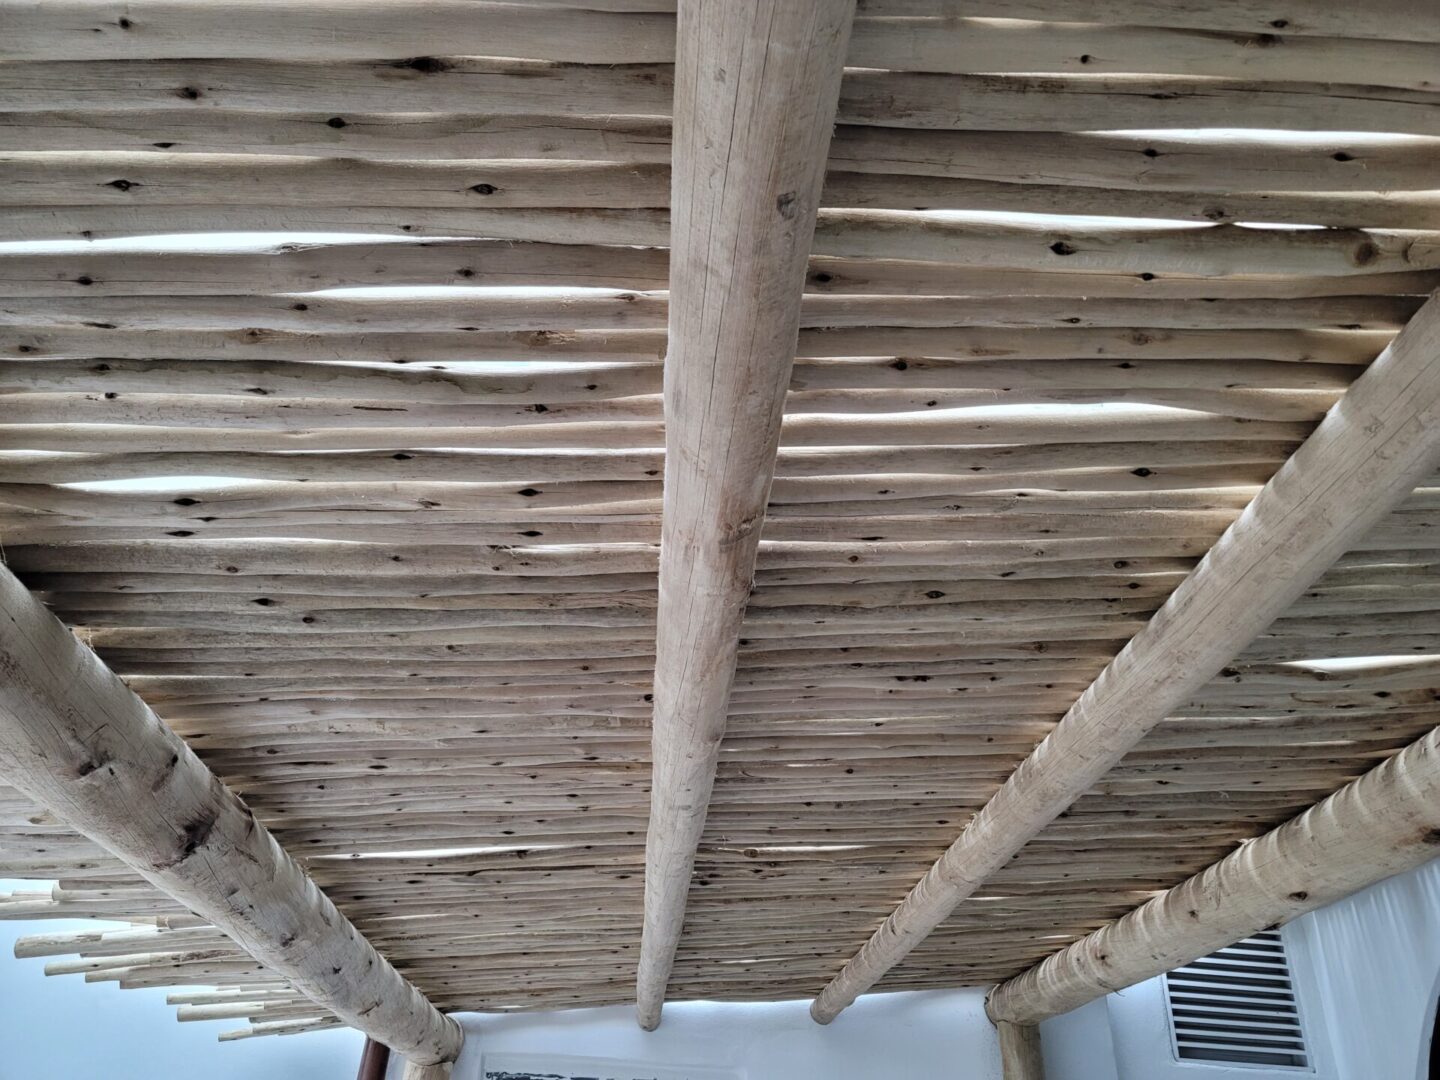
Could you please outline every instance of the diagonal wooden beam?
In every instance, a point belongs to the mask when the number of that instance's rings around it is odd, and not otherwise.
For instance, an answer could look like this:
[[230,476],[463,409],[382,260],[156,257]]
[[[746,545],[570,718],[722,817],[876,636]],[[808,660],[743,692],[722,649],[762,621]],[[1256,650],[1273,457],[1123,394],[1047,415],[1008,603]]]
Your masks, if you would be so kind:
[[826,1024],[893,967],[1034,836],[1104,776],[1157,723],[1192,696],[1287,607],[1342,554],[1440,464],[1440,300],[1432,297],[1276,474],[1157,613],[1086,690],[1053,731],[1014,772],[890,916],[811,1005],[812,1018]]
[[1259,931],[1335,901],[1387,877],[1418,866],[1440,855],[1440,732],[1439,728],[1282,826],[1246,844],[1207,869],[995,988],[987,1000],[987,1011],[998,1024],[1032,1025],[1205,956]]
[[463,1036],[457,1023],[441,1014],[374,949],[249,810],[172,731],[6,569],[0,567],[0,777],[103,847],[150,883],[223,931],[258,961],[287,978],[300,991],[353,1026],[420,1065],[449,1061],[458,1054]]
[[736,662],[738,641],[775,462],[783,407],[797,342],[802,291],[855,0],[681,0],[677,36],[669,350],[665,364],[666,449],[654,704],[652,808],[647,840],[644,928],[637,983],[639,1021],[648,1030],[657,1026],[681,928],[697,846],[704,826]]

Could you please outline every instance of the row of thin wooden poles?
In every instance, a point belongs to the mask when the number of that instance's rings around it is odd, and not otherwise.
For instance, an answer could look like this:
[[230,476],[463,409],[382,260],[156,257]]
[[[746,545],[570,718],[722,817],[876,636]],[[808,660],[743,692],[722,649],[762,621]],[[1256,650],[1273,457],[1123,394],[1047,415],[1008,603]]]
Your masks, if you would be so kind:
[[[85,536],[110,547],[20,548],[20,561],[91,556],[143,563],[147,558],[168,570],[192,561],[206,587],[264,562],[273,574],[256,596],[240,601],[251,615],[199,607],[183,595],[155,605],[153,619],[116,597],[129,582],[62,582],[60,607],[120,664],[215,663],[222,653],[239,666],[231,675],[248,680],[256,662],[319,663],[334,668],[334,650],[353,652],[357,636],[376,632],[400,635],[392,639],[389,654],[456,647],[470,663],[491,665],[468,670],[454,679],[502,677],[501,670],[520,661],[565,665],[575,674],[601,652],[630,665],[624,696],[607,697],[576,683],[575,694],[516,704],[514,690],[485,710],[515,719],[514,750],[524,758],[520,725],[563,705],[611,720],[644,719],[645,665],[653,645],[653,622],[645,609],[656,603],[649,588],[623,582],[626,604],[639,608],[634,615],[606,610],[606,602],[580,601],[584,611],[560,615],[552,610],[542,623],[509,593],[497,611],[488,591],[499,571],[482,571],[483,565],[505,566],[500,581],[545,584],[562,591],[576,574],[597,579],[576,595],[607,597],[605,579],[654,574],[659,431],[657,420],[658,359],[669,314],[663,296],[612,296],[559,311],[552,300],[528,305],[487,300],[482,330],[455,329],[461,305],[366,302],[330,298],[259,301],[251,290],[362,283],[378,273],[425,284],[426,263],[433,255],[457,256],[455,269],[443,272],[446,280],[497,284],[613,284],[627,289],[652,290],[666,282],[666,260],[656,252],[587,246],[628,242],[666,243],[665,171],[633,167],[668,157],[668,125],[659,119],[595,122],[566,119],[554,124],[526,119],[515,134],[477,136],[473,125],[437,123],[436,146],[484,148],[486,154],[532,146],[563,132],[566,146],[601,148],[625,160],[623,167],[398,166],[366,172],[360,167],[348,182],[327,162],[306,163],[315,187],[297,187],[301,166],[292,161],[180,160],[194,144],[186,140],[137,161],[82,156],[65,163],[56,192],[71,187],[87,203],[75,210],[46,203],[29,186],[9,193],[20,235],[33,228],[104,232],[107,228],[214,227],[216,224],[362,224],[368,230],[444,232],[476,228],[523,241],[566,240],[570,245],[448,242],[432,250],[410,242],[368,251],[356,264],[342,248],[284,253],[260,267],[233,254],[165,254],[173,273],[154,266],[164,276],[183,277],[174,287],[147,285],[145,257],[8,255],[1,265],[35,299],[17,305],[0,334],[27,366],[14,375],[64,379],[71,372],[73,392],[32,404],[24,415],[32,426],[13,432],[14,448],[101,451],[85,458],[33,459],[14,462],[26,484],[7,491],[7,503],[23,511],[8,527],[29,544],[73,541]],[[780,451],[777,492],[800,497],[800,514],[790,514],[773,497],[760,572],[779,578],[757,593],[739,654],[764,654],[770,672],[732,699],[730,724],[789,723],[798,736],[807,717],[834,715],[838,704],[806,686],[808,704],[793,704],[795,679],[835,680],[856,648],[876,648],[877,635],[902,634],[912,663],[916,649],[984,650],[976,660],[1012,649],[1017,662],[1049,622],[1054,632],[1094,634],[1095,648],[1070,646],[1069,671],[1040,694],[1033,686],[1006,702],[1010,755],[966,772],[971,791],[999,782],[1110,652],[1143,623],[1178,575],[1232,522],[1245,498],[1308,433],[1310,425],[1405,320],[1431,284],[1426,239],[1374,233],[1296,235],[1258,230],[1205,229],[1192,235],[986,226],[978,221],[952,227],[901,215],[822,213],[806,285],[822,294],[801,306],[802,322],[808,317],[815,329],[800,332],[799,351],[816,357],[889,352],[954,353],[951,363],[909,360],[903,368],[890,358],[871,364],[817,364],[796,367],[798,377],[833,368],[833,375],[860,379],[812,389],[829,397],[791,398],[798,423],[786,423],[782,438],[797,445]],[[1293,174],[1326,177],[1358,197],[1214,199],[1242,181],[1212,179],[1209,186],[1179,177],[1177,191],[1189,194],[1170,201],[1141,198],[1141,173],[1161,170],[1197,151],[1195,140],[1066,135],[1066,157],[1080,182],[1056,187],[996,182],[997,177],[965,174],[967,160],[991,162],[994,173],[1004,153],[1034,155],[1040,140],[1035,134],[904,129],[877,122],[876,94],[898,92],[894,114],[905,123],[938,123],[939,113],[906,105],[905,91],[917,102],[922,83],[884,75],[847,79],[839,111],[850,119],[833,144],[853,165],[836,170],[833,150],[830,192],[857,204],[1052,209],[1059,205],[1120,213],[1125,204],[1136,212],[1230,220],[1260,210],[1298,223],[1428,225],[1426,196],[1374,199],[1354,176],[1420,177],[1433,150],[1422,138],[1394,144],[1333,147],[1324,138],[1283,158]],[[514,101],[512,116],[565,99],[669,113],[669,70],[546,69],[501,63],[336,64],[329,74],[340,80],[307,99],[318,108],[341,85],[347,95],[330,117],[288,115],[272,84],[246,83],[251,76],[232,64],[222,82],[218,65],[117,61],[117,69],[160,80],[183,73],[197,89],[211,140],[263,131],[295,149],[321,132],[334,146],[397,146],[393,124],[356,112],[383,81],[394,104],[461,100],[452,89],[465,77],[493,79],[494,104]],[[842,422],[828,418],[834,410],[884,413],[931,401],[970,405],[991,388],[967,360],[977,349],[1012,357],[1018,340],[1069,373],[1037,369],[1009,400],[1027,404],[1044,396],[1048,377],[1070,378],[1083,385],[1062,387],[1054,400],[1116,400],[1125,367],[1160,353],[1178,362],[1156,373],[1163,385],[1147,387],[1148,370],[1134,376],[1138,393],[1155,405],[1201,406],[1243,424],[1211,419],[1173,426],[1126,424],[967,426],[962,433],[954,419],[869,422],[862,414]],[[472,565],[471,583],[487,613],[382,613],[373,610],[393,606],[395,592],[355,616],[322,603],[332,589],[353,587],[325,578],[338,561],[356,553],[322,546],[325,536],[387,538],[406,569],[430,565],[434,576]],[[287,790],[300,788],[264,774],[264,764],[216,735],[216,721],[234,722],[220,697],[245,706],[244,711],[278,738],[288,713],[290,723],[334,682],[296,688],[301,697],[266,703],[267,709],[252,702],[257,695],[232,684],[143,687],[162,697],[176,693],[164,710],[197,744],[214,746],[227,780],[278,810]],[[385,388],[375,414],[385,419],[359,431],[343,423],[348,404],[368,404],[383,375],[375,368],[326,369],[341,396],[331,408],[311,400],[321,390],[314,360],[342,355],[376,361],[517,356],[604,361],[630,366],[602,372],[577,364],[575,374],[535,381],[522,408],[505,408],[514,380],[486,380],[470,371],[431,375],[417,367],[384,374]],[[409,695],[382,705],[384,686],[355,684],[352,671],[340,686],[358,700],[328,703],[311,713],[332,740],[368,725],[370,734],[395,732],[406,717],[414,717],[406,738],[434,737],[433,717],[452,728],[467,714],[446,702],[418,703]],[[1113,108],[1112,120],[1124,116],[1118,84],[1072,83],[1043,88],[963,75],[923,83],[925,91],[966,94],[976,110],[959,117],[961,123],[1042,124],[1015,110],[1018,92],[1043,91],[1049,105],[1081,99],[1092,110]],[[303,494],[280,486],[215,494],[108,498],[97,492],[70,492],[45,485],[128,475],[163,476],[166,471],[305,481]],[[173,93],[148,107],[144,83],[128,98],[71,85],[81,109],[103,110],[102,124],[120,141],[146,130],[165,143],[171,125],[194,125]],[[1045,580],[1056,556],[1073,583],[1025,596],[996,594],[950,611],[928,595],[957,586],[955,559],[987,576],[1012,572]],[[1145,594],[1123,605],[1110,588],[1127,588],[1130,582],[1099,582],[1113,615],[1100,619],[1069,594],[1124,537],[1126,554],[1149,560],[1146,569],[1169,576],[1135,582]],[[1016,488],[1062,483],[1088,495],[1126,490],[1170,493],[1166,509],[1104,495],[1061,503],[1053,498],[1046,514],[1006,514],[1006,537],[1034,529],[1028,540],[1000,539],[983,520],[1003,505],[1009,511],[1031,496]],[[279,211],[234,206],[243,197],[238,190],[222,206],[197,195],[207,183],[222,183],[237,165],[257,170],[256,195],[268,201],[295,197],[277,192],[329,191],[338,209],[320,202]],[[13,86],[3,100],[12,117],[48,122],[57,139],[94,139],[98,114],[72,111],[60,124],[53,123],[58,98]],[[1180,374],[1200,354],[1231,360],[1242,350],[1274,361],[1316,356],[1343,360],[1322,369],[1318,363],[1251,369],[1261,393],[1214,383],[1235,373]],[[935,732],[958,711],[949,699],[914,692],[903,705],[873,686],[875,717],[851,714],[858,724],[928,721]],[[143,365],[159,353],[176,352],[193,359],[186,384],[199,387],[207,377],[219,393],[195,400],[168,393],[163,381],[174,366],[150,368],[106,359],[104,371],[74,372],[75,361],[131,355]],[[1424,128],[1424,97],[1383,104],[1361,92],[1349,95],[1361,104],[1345,107],[1360,126]],[[1379,578],[1396,562],[1384,554],[1424,545],[1428,520],[1422,513],[1399,517],[1374,541],[1368,570]],[[951,288],[1026,296],[1008,311],[992,299],[981,303],[872,301],[862,294]],[[643,820],[643,784],[634,783],[634,768],[616,769],[626,802],[615,802],[595,765],[575,773],[575,781],[596,783],[591,812],[607,805]],[[283,413],[248,407],[235,408],[223,398],[288,386],[287,413],[319,431],[289,440],[277,432]],[[594,550],[501,556],[466,548],[477,541],[499,543],[590,541]],[[372,507],[378,479],[405,485],[385,492],[394,519],[375,521],[385,510],[367,511],[365,524],[340,524],[334,520],[335,499],[347,508]],[[871,797],[896,779],[882,770],[852,782],[840,764],[824,774],[840,790]],[[1279,102],[1255,87],[1226,87],[1225,92],[1253,107],[1247,120],[1279,117]],[[936,635],[968,615],[995,629],[992,644],[978,645],[957,632],[943,645]],[[1372,636],[1414,640],[1423,615],[1398,610],[1390,624],[1369,626]],[[1176,106],[1170,120],[1198,111],[1203,95],[1182,80],[1161,80]],[[405,750],[404,740],[380,743],[373,761],[389,773],[431,784],[429,769],[408,773],[388,755]],[[1261,158],[1241,146],[1199,142],[1212,163],[1231,152],[1234,168],[1252,167],[1260,175]],[[916,567],[934,568],[928,588],[918,597],[873,579],[883,573],[914,577]],[[1132,173],[1131,191],[1083,206],[1065,201],[1109,186],[1108,173]],[[502,426],[502,446],[571,449],[543,460],[536,452],[455,453],[466,440],[492,447]],[[402,203],[363,211],[348,183],[360,183],[370,192],[406,191]],[[394,401],[428,385],[438,399],[427,404],[465,407],[409,409],[410,416],[392,417]],[[88,423],[138,425],[136,431],[64,430],[54,420],[86,408]],[[275,756],[281,763],[313,758],[321,747],[295,729],[283,730],[297,741]],[[926,172],[916,172],[924,182],[904,192],[898,162],[923,145]],[[1239,498],[1183,497],[1184,490],[1243,477]],[[801,799],[782,771],[746,770],[779,798]],[[133,288],[159,297],[148,310],[131,300],[98,307],[93,291],[125,295]],[[494,480],[495,490],[440,491],[439,483],[480,478]],[[515,503],[514,516],[490,532],[479,532],[477,519]],[[743,937],[756,929],[723,907],[713,917]],[[808,625],[815,652],[776,648]],[[302,459],[269,453],[278,445],[308,449],[329,444],[331,456],[308,453]],[[1093,373],[1082,376],[1073,366],[1076,351],[1106,358]],[[1196,300],[1230,289],[1235,301],[1197,304],[1189,310],[1167,298]],[[177,418],[202,419],[204,434],[163,430]],[[1011,359],[991,374],[999,389],[1015,389],[1006,374],[1020,375]],[[392,551],[370,552],[362,573],[375,582],[376,566],[389,562]],[[367,890],[333,888],[347,908],[363,906]],[[866,893],[866,912],[894,885],[893,873]],[[132,36],[139,49],[159,27],[141,16]],[[970,512],[939,513],[966,491],[977,495]],[[954,267],[948,255],[960,244],[971,254],[971,268]],[[214,293],[215,303],[165,301],[188,292]],[[1318,764],[1305,775],[1322,784],[1340,766]],[[1044,439],[1050,444],[1016,456],[1014,440]],[[977,671],[957,668],[955,689],[975,686]],[[938,849],[949,821],[926,832],[924,843]],[[1320,599],[1345,617],[1354,608],[1341,596]],[[245,328],[264,312],[265,333],[246,341]],[[215,536],[212,546],[179,544],[179,535]],[[101,49],[124,50],[126,35],[111,31]],[[353,486],[314,493],[317,476]],[[873,328],[892,319],[933,324],[916,328]],[[862,440],[860,452],[832,452],[833,442]],[[951,796],[947,814],[964,820],[965,800]],[[13,164],[23,183],[27,169],[42,162],[21,156]],[[850,634],[813,632],[817,616]],[[277,533],[310,538],[308,545],[268,541]],[[876,483],[828,480],[838,474],[881,477]],[[1080,301],[1097,290],[1127,304]],[[314,567],[314,580],[302,584],[292,576],[298,567]],[[473,297],[464,300],[464,325],[481,309]],[[896,498],[891,469],[911,476]],[[429,592],[435,585],[404,580],[396,588]],[[1115,779],[1123,786],[1149,784],[1142,773]],[[800,814],[791,828],[812,831],[819,823]],[[1057,482],[1055,468],[1093,467]],[[86,61],[98,87],[106,60]],[[963,441],[937,449],[930,441],[942,434]],[[1320,8],[1316,18],[1344,20],[1338,9]],[[313,791],[318,807],[347,807]],[[1308,99],[1330,101],[1337,96],[1313,87]],[[977,478],[960,476],[978,464],[992,471]],[[546,583],[536,566],[567,575]],[[998,439],[996,450],[976,449],[975,440]],[[1424,567],[1424,554],[1400,561],[1406,567]],[[1060,296],[1047,310],[1030,297]],[[292,596],[271,594],[281,585],[303,589]],[[862,881],[864,862],[842,869]],[[339,777],[361,766],[341,758]],[[433,804],[437,812],[449,796],[438,788]],[[1252,281],[1242,275],[1259,270],[1274,277]],[[589,484],[629,484],[629,489],[580,487]],[[434,655],[399,658],[402,668]],[[473,786],[476,781],[461,769],[455,781]],[[168,457],[135,452],[165,446]],[[561,504],[543,516],[528,507]],[[354,785],[361,800],[378,789]],[[414,551],[416,544],[436,543],[440,550]],[[561,769],[547,769],[557,781],[570,779]],[[522,422],[532,415],[550,419],[533,426]],[[888,263],[896,256],[933,262]],[[245,147],[245,135],[237,136],[228,148]],[[237,365],[236,356],[268,358]],[[644,750],[629,756],[643,769]],[[42,367],[37,357],[54,357],[53,366]],[[111,205],[95,205],[96,189]],[[225,507],[233,504],[239,517],[227,518]],[[280,112],[250,112],[257,104]],[[441,657],[447,665],[457,661],[456,653]]]

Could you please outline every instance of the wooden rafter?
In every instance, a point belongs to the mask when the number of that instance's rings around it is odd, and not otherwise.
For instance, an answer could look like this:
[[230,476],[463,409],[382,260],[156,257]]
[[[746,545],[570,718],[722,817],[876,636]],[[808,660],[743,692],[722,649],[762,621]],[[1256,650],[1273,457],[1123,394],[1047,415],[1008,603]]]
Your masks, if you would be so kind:
[[669,339],[665,370],[666,449],[654,701],[652,806],[646,848],[645,915],[637,988],[639,1023],[648,1030],[657,1027],[681,929],[698,844],[706,819],[736,666],[739,633],[751,587],[800,323],[801,297],[855,0],[690,0],[682,4],[678,22]]
[[211,922],[257,960],[284,977],[316,1003],[422,1066],[454,1059],[463,1039],[458,1023],[440,1013],[375,950],[250,811],[170,729],[6,569],[0,570],[0,776],[115,856],[158,889]]
[[997,1023],[1029,1026],[1190,962],[1270,926],[1289,921],[1383,879],[1432,860],[1440,849],[1440,732],[1439,728],[1291,821],[1253,841],[1198,874],[992,990],[986,1010]]
[[1101,779],[1145,734],[1208,681],[1440,463],[1440,300],[1431,299],[1267,484],[1162,607],[1079,698],[1058,725],[1016,769],[897,908],[812,1004],[812,1017],[826,1024],[902,959],[1041,830]]

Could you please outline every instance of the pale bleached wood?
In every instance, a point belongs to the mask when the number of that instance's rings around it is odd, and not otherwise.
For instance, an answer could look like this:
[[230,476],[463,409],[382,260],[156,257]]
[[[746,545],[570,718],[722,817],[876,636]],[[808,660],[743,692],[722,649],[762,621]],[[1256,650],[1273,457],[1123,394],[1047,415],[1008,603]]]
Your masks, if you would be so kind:
[[871,173],[831,173],[824,196],[828,207],[913,211],[984,211],[1014,214],[1066,214],[1159,219],[1204,223],[1260,222],[1292,226],[1434,228],[1440,225],[1440,197],[1431,192],[1357,193],[1230,192],[1224,195],[1183,192],[1111,190],[1101,188],[1037,183],[1021,184],[917,175],[879,175]]
[[460,1030],[396,972],[318,890],[255,817],[173,733],[6,570],[0,576],[6,618],[0,625],[6,671],[3,722],[8,734],[0,758],[7,780],[41,803],[57,808],[70,825],[103,845],[158,888],[205,915],[243,947],[319,1003],[408,1056],[423,1061],[452,1059],[459,1050]]
[[830,166],[834,171],[891,175],[904,174],[1007,183],[1107,188],[1112,190],[1190,192],[1226,195],[1235,192],[1390,192],[1431,190],[1440,141],[1426,137],[1376,138],[1291,134],[1283,143],[1264,133],[1154,132],[1139,134],[1079,132],[1075,133],[971,130],[945,131],[841,125],[832,140]]
[[[173,108],[188,100],[195,111],[234,110],[328,115],[342,120],[348,112],[465,113],[482,97],[490,116],[566,117],[583,116],[665,117],[672,111],[671,69],[666,65],[597,66],[453,57],[421,57],[403,60],[339,61],[324,63],[246,60],[96,60],[84,62],[9,61],[0,73],[0,112],[85,111],[119,113]],[[1100,131],[1169,128],[1206,129],[1222,111],[1230,128],[1440,135],[1432,91],[1307,81],[1291,83],[1153,75],[1125,76],[956,75],[919,72],[851,70],[844,79],[837,115],[842,123],[904,128],[1051,131]]]
[[196,114],[233,109],[304,113],[342,120],[351,113],[472,113],[483,100],[483,112],[491,117],[664,117],[670,115],[673,92],[669,65],[642,65],[619,68],[452,56],[441,58],[421,54],[402,58],[337,61],[327,63],[213,59],[179,60],[45,62],[7,61],[0,75],[0,112],[30,112],[83,109],[115,113],[189,106]]
[[1192,961],[1254,933],[1340,899],[1375,882],[1434,859],[1440,833],[1440,732],[1439,728],[1298,817],[1252,841],[1202,872],[992,990],[986,1009],[997,1022],[1033,1024]]
[[[524,368],[478,373],[447,365],[381,367],[299,361],[185,360],[0,360],[0,395],[78,394],[215,395],[288,402],[319,399],[358,402],[531,406],[659,394],[662,370],[659,364],[608,364],[544,371]],[[951,361],[916,357],[899,366],[892,360],[800,360],[792,370],[790,392],[813,396],[822,391],[984,391],[1000,404],[1005,390],[1072,391],[1181,390],[1220,396],[1229,391],[1277,390],[1343,391],[1361,370],[1359,365],[1251,360],[1067,360]]]
[[1432,136],[1440,134],[1440,119],[1434,115],[1434,92],[1338,85],[1321,82],[1273,83],[1256,80],[1216,80],[1183,76],[1104,76],[946,75],[918,72],[851,71],[843,84],[838,116],[842,122],[872,126],[949,130],[1097,131],[1207,128],[1222,114],[1228,128],[1333,132],[1378,132]]
[[[125,331],[81,326],[75,328],[13,331],[0,328],[0,354],[13,358],[69,357],[150,359],[162,357],[353,361],[402,364],[467,360],[543,360],[549,362],[655,362],[665,354],[663,330],[489,332],[473,331],[428,331],[423,333],[343,335],[248,328],[243,331]],[[1242,357],[1290,362],[1363,364],[1371,361],[1394,335],[1391,330],[1236,328],[1193,330],[1140,326],[1094,328],[1069,324],[1065,327],[1022,330],[975,326],[958,330],[893,326],[802,329],[797,346],[798,357],[860,357],[1036,360],[1085,358],[1136,359],[1232,359]]]
[[1003,1080],[1045,1080],[1045,1072],[1041,1050],[1039,1029],[1037,1025],[996,1021],[995,1026],[999,1043]]
[[[0,49],[4,60],[147,60],[180,57],[329,60],[398,56],[503,56],[593,64],[640,64],[674,59],[675,19],[666,15],[449,1],[416,12],[389,0],[346,0],[323,3],[233,3],[222,11],[195,0],[153,0],[123,4],[108,0],[71,0],[60,10],[24,0],[5,0],[0,16],[12,24],[14,47]],[[1153,73],[1431,87],[1436,60],[1434,43],[1405,39],[1406,23],[1396,26],[1396,41],[1267,34],[1268,49],[1248,40],[1166,26],[1102,26],[1092,16],[1078,23],[1048,22],[1030,28],[966,18],[867,17],[856,20],[847,60],[851,67],[946,72],[998,72]]]
[[673,59],[674,15],[537,7],[521,4],[439,0],[418,9],[390,0],[321,0],[299,3],[270,0],[231,0],[223,7],[193,0],[140,0],[124,4],[106,0],[69,0],[59,8],[29,0],[4,0],[0,15],[12,32],[0,59],[92,60],[114,58],[141,60],[188,57],[327,60],[383,57],[498,56],[593,64],[646,63]]
[[466,113],[418,114],[355,111],[306,113],[231,110],[221,111],[161,107],[121,112],[57,111],[0,112],[0,149],[8,151],[141,151],[157,153],[233,153],[331,155],[378,160],[413,160],[417,158],[595,160],[667,165],[670,148],[669,119],[634,116],[515,116]]
[[[965,14],[984,17],[1188,28],[1280,37],[1282,47],[1287,35],[1321,35],[1440,42],[1440,14],[1427,4],[1409,0],[1376,0],[1361,11],[1341,0],[1310,0],[1304,3],[1275,3],[1270,0],[980,0],[963,4]],[[862,0],[861,11],[874,15],[947,16],[958,14],[958,0]],[[663,10],[660,0],[643,0],[645,11]]]
[[1440,301],[1432,300],[1330,413],[1316,431],[1274,477],[1148,625],[1084,693],[1055,730],[1014,773],[877,932],[815,1000],[811,1012],[816,1021],[827,1023],[906,955],[1045,826],[1109,771],[1142,736],[1242,649],[1440,462],[1440,367],[1433,362],[1440,345]]
[[[232,336],[280,333],[331,335],[364,331],[378,336],[438,332],[530,334],[600,330],[639,331],[663,329],[669,314],[664,293],[607,291],[536,295],[452,292],[448,295],[395,298],[355,294],[198,297],[53,297],[0,301],[0,334],[101,331],[95,355],[111,355],[103,343],[126,332],[225,331]],[[983,328],[1105,328],[1361,330],[1398,331],[1419,307],[1424,297],[1358,295],[1282,300],[1241,298],[1181,301],[1122,298],[1059,298],[939,296],[859,296],[806,294],[798,317],[803,328]],[[930,240],[904,224],[895,232],[875,220],[873,231],[886,246],[967,243],[966,237],[938,224]],[[1425,259],[1427,243],[1417,239],[1416,260]],[[1064,260],[1043,248],[1050,260]],[[1429,254],[1440,258],[1440,245]]]
[[853,0],[809,0],[803,4],[753,0],[738,11],[723,0],[695,0],[681,8],[678,30],[670,321],[666,376],[667,449],[654,702],[654,780],[646,848],[645,915],[637,983],[637,1019],[647,1031],[658,1026],[683,922],[693,868],[713,785],[745,608],[776,458],[785,390],[789,383],[801,315],[801,295],[854,6]]
[[[347,206],[364,207],[357,222],[385,222],[388,207],[392,230],[406,232],[410,213],[426,214],[431,222],[464,221],[444,211],[470,207],[487,212],[476,223],[498,220],[490,211],[503,208],[640,210],[668,206],[668,168],[649,163],[472,161],[391,162],[258,154],[24,153],[4,156],[0,204],[16,208],[55,207],[73,218],[85,204],[135,211],[125,218],[138,224],[156,218],[158,206],[214,207],[213,213],[243,214],[246,207],[287,208],[288,219],[300,222],[300,207],[336,219]],[[899,162],[899,173],[882,173],[878,157],[863,171],[830,171],[821,198],[825,207],[909,210],[969,210],[1155,217],[1213,223],[1241,221],[1428,229],[1440,228],[1440,198],[1431,191],[1290,192],[1274,191],[1213,193],[1168,187],[1113,188],[1031,179],[1021,183],[966,176],[961,168]],[[927,146],[922,140],[1009,133],[901,132],[897,129],[872,129],[898,145],[879,145],[877,152],[903,155],[906,137],[922,143],[914,152],[952,157],[966,142]],[[822,255],[834,247],[835,224],[823,215],[815,241]],[[1147,162],[1162,151],[1134,145],[1128,154]],[[1334,150],[1326,159],[1332,166],[1356,155]],[[1369,273],[1382,268],[1361,259],[1355,269]],[[1183,144],[1165,150],[1183,159],[1187,153]]]

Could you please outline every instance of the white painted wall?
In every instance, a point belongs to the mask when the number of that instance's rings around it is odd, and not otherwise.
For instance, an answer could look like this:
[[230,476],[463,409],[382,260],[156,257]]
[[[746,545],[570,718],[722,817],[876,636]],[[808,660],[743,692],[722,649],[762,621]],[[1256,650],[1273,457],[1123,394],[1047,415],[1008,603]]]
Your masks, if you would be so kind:
[[[826,1028],[813,1023],[808,1014],[809,1001],[761,1004],[695,1002],[667,1004],[661,1028],[651,1034],[640,1031],[630,1007],[502,1015],[463,1015],[468,1043],[451,1080],[479,1080],[481,1051],[611,1058],[661,1064],[744,1067],[748,1080],[1001,1080],[998,1049],[993,1030],[983,1014],[983,990],[869,994]],[[400,1077],[396,1062],[392,1061],[390,1077]],[[1070,1080],[1062,1072],[1053,1080]]]
[[[121,989],[113,982],[86,984],[82,975],[44,976],[45,958],[13,959],[14,941],[29,934],[129,928],[97,920],[0,921],[0,1080],[354,1080],[364,1038],[345,1027],[285,1038],[273,1037],[219,1044],[218,1033],[248,1026],[244,1020],[177,1023],[174,1008],[166,1006],[166,989]],[[0,880],[0,892],[42,888],[34,881]]]
[[1121,1080],[1117,1067],[1116,1055],[1106,1000],[1100,999],[1041,1024],[1042,1054],[1049,1080]]
[[1439,860],[1410,873],[1395,877],[1295,922],[1292,940],[1299,940],[1316,967],[1319,1011],[1312,1013],[1312,1029],[1323,1027],[1328,1033],[1340,1080],[1426,1080],[1437,993],[1440,989],[1440,864]]
[[[1176,1062],[1172,1051],[1161,982],[1158,978],[1105,998],[1116,1062],[1117,1080],[1427,1080],[1429,1044],[1440,986],[1440,864],[1440,860],[1298,919],[1283,930],[1314,1066],[1313,1071]],[[1095,1028],[1097,1021],[1080,1010],[1071,1017],[1071,1026]],[[1070,1074],[1053,1067],[1050,1080],[1071,1080]]]
[[[1318,982],[1320,976],[1307,942],[1295,932],[1298,923],[1282,930],[1290,962],[1292,977],[1303,1023],[1306,1029],[1313,1067],[1310,1071],[1278,1067],[1244,1066],[1176,1061],[1173,1050],[1162,979],[1153,979],[1105,998],[1116,1057],[1117,1080],[1352,1080],[1346,1073],[1339,1072],[1325,1031]],[[1354,1075],[1353,1080],[1401,1080],[1382,1073]]]

